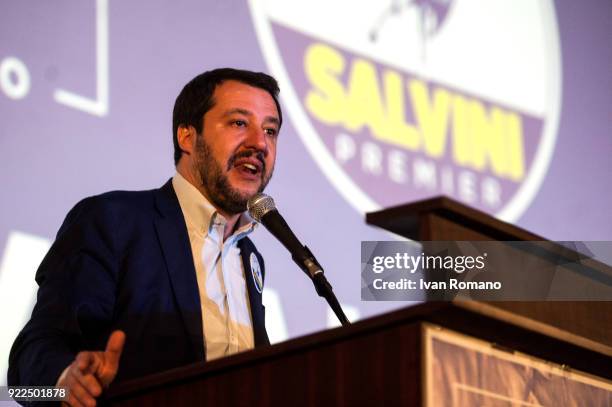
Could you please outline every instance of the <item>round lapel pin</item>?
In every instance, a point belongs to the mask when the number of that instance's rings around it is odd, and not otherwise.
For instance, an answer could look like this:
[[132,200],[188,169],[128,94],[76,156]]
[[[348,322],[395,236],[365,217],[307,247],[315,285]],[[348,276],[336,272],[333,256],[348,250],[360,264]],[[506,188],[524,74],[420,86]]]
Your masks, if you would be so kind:
[[259,293],[262,293],[263,287],[263,277],[261,272],[261,268],[259,262],[255,253],[250,253],[250,265],[252,277],[256,288]]

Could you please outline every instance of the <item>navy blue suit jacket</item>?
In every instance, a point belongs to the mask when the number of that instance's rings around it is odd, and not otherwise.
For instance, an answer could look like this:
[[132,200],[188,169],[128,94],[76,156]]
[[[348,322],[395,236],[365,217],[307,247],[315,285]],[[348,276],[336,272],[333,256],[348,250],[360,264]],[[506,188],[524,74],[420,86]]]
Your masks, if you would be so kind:
[[[111,192],[82,200],[69,212],[58,233],[56,240],[37,271],[36,280],[39,285],[37,300],[31,319],[17,337],[10,354],[8,380],[9,385],[54,385],[62,372],[81,350],[102,350],[112,330],[121,329],[126,333],[126,342],[115,382],[206,360],[199,293],[187,229],[172,183],[168,181],[161,189],[137,192]],[[251,253],[255,253],[263,270],[263,260],[248,237],[239,242],[249,298],[256,346],[268,344],[261,294],[255,288],[249,261]]]

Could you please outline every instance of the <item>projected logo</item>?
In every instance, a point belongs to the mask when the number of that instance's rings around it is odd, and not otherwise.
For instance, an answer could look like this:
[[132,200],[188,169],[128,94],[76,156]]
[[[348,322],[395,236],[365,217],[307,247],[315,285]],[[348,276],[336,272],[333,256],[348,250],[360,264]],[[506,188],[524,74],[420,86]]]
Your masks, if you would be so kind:
[[515,220],[530,203],[545,175],[554,148],[560,102],[560,62],[558,36],[552,1],[514,0],[480,0],[328,1],[250,0],[250,6],[260,44],[271,71],[279,79],[285,105],[307,149],[325,174],[348,201],[362,212],[436,195],[444,194],[508,220]]

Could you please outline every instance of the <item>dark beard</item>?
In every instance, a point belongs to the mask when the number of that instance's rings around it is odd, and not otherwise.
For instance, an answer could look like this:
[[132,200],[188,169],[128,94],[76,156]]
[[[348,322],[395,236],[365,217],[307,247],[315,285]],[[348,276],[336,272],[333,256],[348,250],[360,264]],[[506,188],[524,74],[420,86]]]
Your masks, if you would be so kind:
[[[200,178],[199,180],[211,203],[218,208],[229,214],[238,214],[247,210],[247,203],[251,196],[242,194],[231,186],[227,177],[223,172],[221,165],[215,160],[209,147],[205,141],[202,134],[197,134],[196,139],[195,152],[196,156],[195,169]],[[272,176],[273,168],[270,172],[269,176],[265,177],[266,171],[265,161],[262,157],[258,157],[262,165],[262,171],[261,182],[258,192],[262,192],[264,190]],[[261,154],[250,150],[246,150],[241,152],[233,154],[228,161],[227,172],[231,169],[236,159],[253,155]]]

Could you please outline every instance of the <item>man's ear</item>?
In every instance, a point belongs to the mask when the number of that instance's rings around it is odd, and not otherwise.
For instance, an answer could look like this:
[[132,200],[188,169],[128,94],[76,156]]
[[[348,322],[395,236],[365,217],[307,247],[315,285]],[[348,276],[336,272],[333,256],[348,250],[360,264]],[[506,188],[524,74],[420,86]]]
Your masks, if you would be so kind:
[[178,144],[181,150],[186,154],[191,155],[195,149],[196,137],[196,132],[194,126],[179,126],[177,130],[177,138]]

